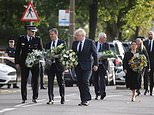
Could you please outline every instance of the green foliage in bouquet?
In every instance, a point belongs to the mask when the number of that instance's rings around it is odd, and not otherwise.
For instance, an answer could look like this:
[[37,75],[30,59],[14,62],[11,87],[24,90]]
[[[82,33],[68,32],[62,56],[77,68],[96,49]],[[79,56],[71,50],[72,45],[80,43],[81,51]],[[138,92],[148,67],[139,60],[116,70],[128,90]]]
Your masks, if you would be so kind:
[[106,58],[111,58],[115,57],[115,54],[110,50],[105,50],[107,51],[99,52],[98,54],[99,60],[108,59]]

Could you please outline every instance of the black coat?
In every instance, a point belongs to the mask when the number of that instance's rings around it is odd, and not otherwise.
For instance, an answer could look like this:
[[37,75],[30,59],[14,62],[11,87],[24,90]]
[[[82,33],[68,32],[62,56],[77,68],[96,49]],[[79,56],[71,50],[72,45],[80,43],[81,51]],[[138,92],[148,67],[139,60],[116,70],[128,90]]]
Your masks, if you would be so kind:
[[25,64],[25,60],[26,60],[28,52],[29,53],[33,51],[31,50],[37,50],[35,49],[40,50],[44,49],[43,48],[42,42],[40,38],[41,37],[35,36],[37,37],[33,37],[33,39],[29,42],[27,38],[27,35],[24,35],[20,36],[20,37],[17,42],[16,48],[15,59],[15,63],[18,64],[22,65]]
[[[109,44],[107,43],[103,43],[101,50],[98,50],[102,52],[105,51],[109,50]],[[101,60],[101,62],[104,66],[107,71],[108,67],[108,64],[107,59],[103,59],[105,60]],[[95,42],[96,47],[98,47],[98,42],[99,41]]]
[[131,90],[135,89],[139,89],[140,87],[139,77],[139,73],[134,71],[130,68],[129,61],[133,56],[134,54],[130,52],[132,51],[129,51],[125,53],[123,61],[123,69],[126,70],[127,70],[126,81],[126,87],[131,89]]
[[[60,71],[64,71],[64,67],[60,61],[59,58],[55,58],[55,62],[57,70]],[[45,51],[46,50],[50,49],[51,45],[51,42],[53,41],[51,41],[47,43],[45,47]],[[58,39],[57,46],[63,44],[65,45],[65,42],[62,40]],[[47,67],[47,69],[48,69],[48,68]]]
[[91,70],[92,66],[92,61],[93,63],[93,65],[98,65],[97,52],[95,45],[93,41],[89,39],[85,39],[85,42],[83,47],[82,52],[78,52],[77,51],[77,49],[78,41],[74,41],[72,45],[72,47],[73,51],[77,52],[77,56],[78,54],[78,62],[83,70]]
[[154,69],[154,41],[153,44],[152,51],[150,53],[149,48],[149,40],[145,40],[144,43],[145,48],[146,47],[148,54],[150,62],[150,68]]

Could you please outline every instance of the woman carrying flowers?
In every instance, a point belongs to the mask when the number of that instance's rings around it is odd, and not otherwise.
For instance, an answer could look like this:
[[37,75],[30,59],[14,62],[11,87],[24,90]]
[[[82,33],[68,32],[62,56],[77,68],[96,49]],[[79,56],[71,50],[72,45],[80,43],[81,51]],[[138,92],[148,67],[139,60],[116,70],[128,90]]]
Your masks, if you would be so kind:
[[142,55],[137,52],[137,45],[136,41],[132,41],[130,48],[130,51],[126,52],[124,56],[123,63],[124,72],[126,73],[126,86],[128,89],[129,87],[132,92],[132,96],[131,100],[134,101],[135,101],[136,94],[135,94],[137,89],[139,89],[140,88],[139,75],[142,70],[145,66],[147,66],[146,58],[142,53]]

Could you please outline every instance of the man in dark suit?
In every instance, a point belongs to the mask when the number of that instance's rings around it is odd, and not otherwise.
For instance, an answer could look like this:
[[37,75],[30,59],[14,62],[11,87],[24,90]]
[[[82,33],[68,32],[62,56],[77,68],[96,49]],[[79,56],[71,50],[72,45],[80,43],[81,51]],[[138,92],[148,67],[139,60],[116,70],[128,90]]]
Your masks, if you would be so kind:
[[[77,77],[77,81],[80,93],[81,103],[80,102],[79,106],[88,106],[89,103],[87,102],[91,100],[91,96],[89,86],[89,81],[91,73],[92,68],[92,64],[93,66],[94,71],[96,71],[98,67],[97,53],[95,45],[93,41],[89,39],[86,39],[86,32],[82,29],[77,29],[75,32],[74,37],[75,35],[75,40],[72,45],[72,47],[73,51],[77,52],[78,58],[78,64],[75,68],[75,70]],[[93,56],[93,60],[92,62],[92,58]],[[93,65],[92,63],[93,61]]]
[[[57,78],[58,85],[59,87],[59,91],[61,98],[61,104],[64,104],[65,100],[64,95],[65,97],[64,84],[64,78],[63,74],[64,70],[64,66],[61,63],[59,59],[60,58],[56,58],[52,60],[52,65],[51,63],[50,67],[46,68],[46,70],[48,77],[48,90],[49,102],[48,100],[47,104],[53,104],[54,102],[54,96],[53,89],[55,75]],[[46,48],[45,48],[46,50],[54,48],[58,46],[59,45],[64,44],[64,41],[59,39],[58,36],[58,30],[55,28],[51,29],[49,30],[50,40],[51,41],[46,44]]]
[[148,39],[144,41],[144,44],[147,50],[149,56],[150,64],[150,71],[149,75],[150,79],[150,95],[152,96],[153,89],[154,83],[154,32],[153,31],[149,31],[151,32],[148,32]]
[[[105,77],[107,73],[106,74],[107,70],[107,68],[108,62],[107,64],[107,59],[102,59],[104,60],[99,60],[99,64],[98,69],[97,71],[93,71],[94,85],[94,86],[96,97],[95,99],[97,100],[99,95],[101,95],[100,99],[101,99],[103,100],[106,95],[106,86]],[[109,46],[106,42],[106,34],[102,32],[103,33],[100,33],[98,37],[100,39],[94,44],[96,44],[97,52],[102,52],[108,50],[109,50]]]
[[32,68],[30,68],[25,65],[25,61],[27,57],[27,54],[31,52],[35,49],[36,50],[42,50],[43,46],[42,48],[42,42],[40,38],[41,37],[35,36],[35,31],[36,33],[37,29],[35,26],[27,25],[26,28],[27,34],[25,35],[20,36],[20,37],[17,42],[16,48],[15,59],[16,67],[19,68],[20,66],[21,72],[21,91],[22,99],[22,103],[26,103],[25,102],[27,99],[27,83],[30,70],[32,74],[32,89],[33,91],[32,102],[37,103],[36,99],[38,98],[38,87],[39,71],[39,64],[34,65]]

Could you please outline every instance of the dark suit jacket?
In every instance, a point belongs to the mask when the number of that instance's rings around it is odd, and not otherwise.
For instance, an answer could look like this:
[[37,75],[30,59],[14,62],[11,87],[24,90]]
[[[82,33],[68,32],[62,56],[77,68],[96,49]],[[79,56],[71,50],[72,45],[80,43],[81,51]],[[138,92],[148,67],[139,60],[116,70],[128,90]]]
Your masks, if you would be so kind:
[[147,50],[149,57],[150,62],[150,66],[153,70],[154,68],[154,41],[153,44],[152,51],[150,53],[149,48],[149,40],[146,40],[145,39],[144,44]]
[[[109,50],[109,44],[107,43],[103,43],[103,45],[101,49],[101,51],[104,51]],[[98,43],[98,42],[99,41],[95,42],[96,47]]]
[[[109,50],[109,44],[107,43],[103,43],[101,50],[101,52],[108,50]],[[105,69],[107,70],[108,66],[108,64],[107,59],[103,59],[105,60],[101,60],[100,64],[101,62],[103,64]],[[99,41],[95,42],[97,48],[98,42]]]
[[[77,54],[78,56],[78,62],[82,69],[85,70],[91,70],[92,66],[92,62],[94,63],[93,65],[98,65],[97,52],[95,45],[93,41],[89,39],[85,39],[84,45],[82,51],[80,52],[77,52],[77,46],[78,45],[78,41],[74,41],[72,45],[73,52],[74,51],[78,53]],[[93,58],[93,62],[92,60]]]
[[27,35],[24,35],[20,36],[20,37],[17,42],[16,48],[15,59],[15,63],[18,64],[22,65],[25,64],[25,59],[26,61],[27,55],[28,53],[33,52],[31,51],[35,49],[39,50],[42,50],[43,48],[42,42],[40,38],[40,37],[37,36],[33,38],[31,42],[30,43],[27,39]]
[[[55,58],[55,63],[58,71],[64,71],[64,66],[60,63],[59,58]],[[51,41],[47,43],[45,47],[46,50],[50,49],[51,45],[51,42],[53,41]],[[62,40],[58,39],[57,46],[61,44],[64,44],[65,46],[65,42]]]

